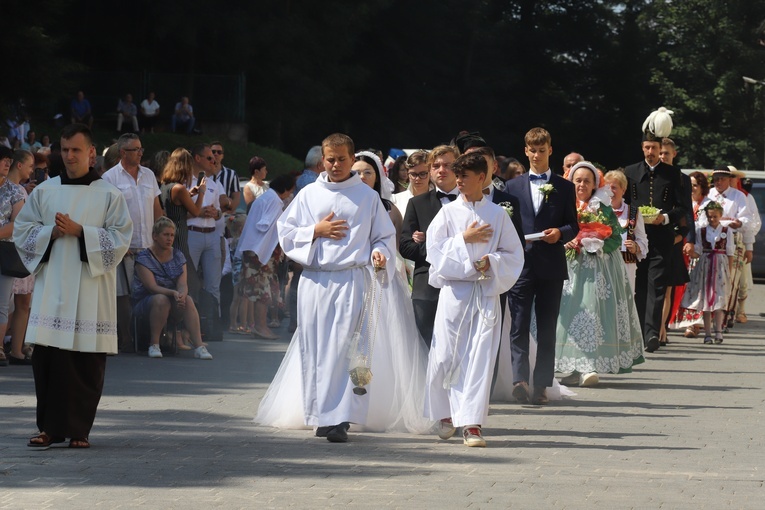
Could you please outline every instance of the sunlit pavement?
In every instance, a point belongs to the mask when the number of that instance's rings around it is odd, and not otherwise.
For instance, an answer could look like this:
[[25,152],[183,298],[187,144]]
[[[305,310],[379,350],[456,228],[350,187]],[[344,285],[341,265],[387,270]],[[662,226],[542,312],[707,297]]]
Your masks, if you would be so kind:
[[542,407],[496,404],[484,429],[488,448],[466,448],[458,435],[446,442],[432,436],[350,433],[350,443],[333,445],[307,431],[278,431],[256,427],[252,422],[257,405],[279,364],[288,341],[285,320],[280,341],[259,340],[231,334],[222,342],[209,345],[214,361],[199,361],[187,355],[154,359],[131,354],[108,358],[105,392],[87,450],[27,448],[26,441],[34,432],[34,388],[30,367],[0,367],[0,508],[286,508],[324,508],[330,506],[429,508],[763,508],[765,472],[763,418],[765,390],[765,286],[756,286],[749,300],[749,323],[736,325],[721,345],[702,346],[701,339],[686,339],[674,333],[669,346],[647,356],[647,362],[626,375],[604,375],[596,388],[576,388],[577,397]]

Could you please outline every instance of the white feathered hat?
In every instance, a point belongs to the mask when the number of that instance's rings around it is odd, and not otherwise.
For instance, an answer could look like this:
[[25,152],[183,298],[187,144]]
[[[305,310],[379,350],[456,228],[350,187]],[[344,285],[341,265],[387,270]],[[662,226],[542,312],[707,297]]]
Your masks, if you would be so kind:
[[659,109],[653,112],[647,117],[642,126],[643,136],[643,141],[657,141],[661,143],[662,139],[670,136],[673,125],[671,116],[674,112],[661,106]]

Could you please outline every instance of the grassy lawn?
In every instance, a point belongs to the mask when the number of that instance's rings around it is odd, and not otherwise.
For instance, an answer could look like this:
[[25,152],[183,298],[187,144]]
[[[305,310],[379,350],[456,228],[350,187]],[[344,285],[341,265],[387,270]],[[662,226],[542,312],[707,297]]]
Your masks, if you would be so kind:
[[[296,171],[302,171],[304,167],[303,161],[290,155],[272,148],[263,147],[251,142],[244,144],[224,141],[219,138],[203,134],[198,136],[173,133],[169,132],[140,134],[143,147],[145,148],[144,159],[148,160],[157,152],[161,150],[167,150],[171,152],[178,147],[190,148],[197,143],[210,142],[217,139],[224,143],[225,156],[223,162],[225,166],[235,169],[240,177],[249,178],[248,162],[254,156],[261,156],[267,163],[269,180],[281,174]],[[115,141],[117,136],[115,131],[94,125],[93,132],[98,153],[102,154],[104,149]],[[36,120],[31,127],[36,132],[38,141],[45,134],[50,134],[52,142],[57,140],[61,129]]]

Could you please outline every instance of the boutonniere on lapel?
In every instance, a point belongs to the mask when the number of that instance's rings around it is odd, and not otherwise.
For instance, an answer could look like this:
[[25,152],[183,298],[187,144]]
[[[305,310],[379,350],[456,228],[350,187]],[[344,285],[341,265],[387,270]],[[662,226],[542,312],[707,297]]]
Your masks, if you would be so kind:
[[511,217],[513,216],[514,210],[512,204],[509,202],[502,202],[497,204],[503,208],[510,218]]
[[548,183],[539,187],[540,193],[541,191],[543,195],[545,200],[545,204],[547,202],[550,194],[556,192],[558,192],[557,191],[552,184]]

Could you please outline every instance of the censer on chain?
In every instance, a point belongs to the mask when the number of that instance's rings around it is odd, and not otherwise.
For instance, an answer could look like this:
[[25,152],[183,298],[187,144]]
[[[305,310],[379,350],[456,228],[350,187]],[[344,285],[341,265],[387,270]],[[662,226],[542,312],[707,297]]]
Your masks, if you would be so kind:
[[[354,385],[353,392],[357,395],[364,395],[368,392],[365,387],[372,381],[371,362],[381,304],[381,286],[377,275],[384,275],[383,267],[375,265],[373,277],[365,272],[365,279],[369,279],[365,295],[361,318],[358,326],[353,335],[349,352],[349,374],[351,381]],[[362,333],[365,338],[362,340]]]

